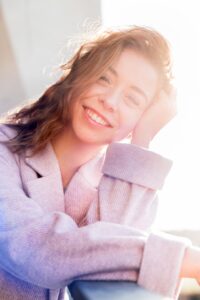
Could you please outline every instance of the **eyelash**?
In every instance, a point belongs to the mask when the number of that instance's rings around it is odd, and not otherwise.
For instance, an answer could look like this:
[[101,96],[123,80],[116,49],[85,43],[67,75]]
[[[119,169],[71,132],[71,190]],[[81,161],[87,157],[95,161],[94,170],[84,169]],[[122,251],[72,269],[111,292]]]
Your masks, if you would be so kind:
[[107,76],[103,75],[98,79],[105,82],[109,84],[112,82],[110,80]]
[[140,101],[139,101],[136,99],[134,99],[136,98],[130,95],[128,95],[125,97],[129,99],[127,100],[132,100],[130,101],[134,102],[135,105],[139,106],[140,105]]

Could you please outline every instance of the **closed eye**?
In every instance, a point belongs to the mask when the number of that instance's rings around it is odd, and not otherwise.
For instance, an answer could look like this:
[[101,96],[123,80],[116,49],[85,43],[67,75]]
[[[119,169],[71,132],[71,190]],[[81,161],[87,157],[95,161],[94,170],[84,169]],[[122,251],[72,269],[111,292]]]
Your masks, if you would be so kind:
[[141,101],[138,97],[131,95],[127,94],[129,95],[126,95],[126,97],[127,101],[128,101],[137,106],[140,106],[141,105]]

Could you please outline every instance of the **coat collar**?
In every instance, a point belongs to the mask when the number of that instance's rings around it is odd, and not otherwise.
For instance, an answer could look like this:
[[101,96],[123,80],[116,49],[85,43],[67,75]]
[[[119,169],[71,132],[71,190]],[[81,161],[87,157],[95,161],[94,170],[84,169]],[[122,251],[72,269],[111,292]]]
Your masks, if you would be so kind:
[[47,176],[53,173],[58,172],[60,173],[59,165],[54,151],[52,146],[51,143],[48,143],[45,148],[38,153],[32,156],[30,156],[30,151],[28,150],[26,154],[25,160],[27,164],[33,168],[36,172],[42,176]]
[[[46,147],[36,155],[32,156],[28,155],[31,153],[27,150],[27,155],[25,159],[26,163],[33,168],[36,172],[42,176],[48,176],[54,173],[58,174],[59,173],[61,178],[59,165],[54,151],[52,146],[49,142]],[[99,153],[98,155],[91,159],[80,167],[77,172],[81,174],[83,178],[84,177],[88,184],[95,188],[97,187],[101,178],[102,174],[101,170],[104,162],[104,155],[103,153]]]
[[[78,170],[74,175],[64,193],[59,165],[55,153],[51,144],[49,143],[44,149],[34,156],[26,156],[25,161],[27,165],[28,165],[40,175],[36,178],[27,182],[27,187],[29,195],[39,203],[45,210],[52,211],[64,211],[72,217],[78,223],[80,222],[80,207],[82,207],[83,214],[85,214],[92,201],[97,198],[97,190],[102,174],[101,170],[104,159],[104,155],[100,154],[83,165]],[[26,155],[29,155],[28,151]],[[78,207],[79,211],[77,211]]]

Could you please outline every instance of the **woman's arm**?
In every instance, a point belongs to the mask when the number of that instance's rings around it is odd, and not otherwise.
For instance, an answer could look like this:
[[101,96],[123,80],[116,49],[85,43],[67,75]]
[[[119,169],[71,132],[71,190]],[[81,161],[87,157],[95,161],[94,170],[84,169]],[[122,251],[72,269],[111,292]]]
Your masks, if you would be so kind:
[[105,221],[128,225],[141,230],[149,231],[156,214],[158,201],[157,194],[157,190],[161,189],[164,183],[166,177],[171,167],[172,163],[171,161],[153,152],[135,145],[115,143],[108,148],[104,165],[102,170],[104,174],[99,187],[99,219]]
[[150,232],[151,226],[155,216],[155,205],[156,190],[162,187],[166,176],[170,169],[171,165],[170,161],[155,153],[146,149],[133,145],[119,143],[110,146],[107,153],[103,170],[104,174],[99,189],[99,208],[100,219],[115,223],[128,224],[137,228],[145,230],[149,234],[144,246],[144,250],[142,253],[141,264],[139,269],[137,282],[142,286],[155,292],[160,293],[169,297],[176,297],[180,279],[179,275],[185,250],[189,243],[190,244],[189,240],[176,238],[174,236],[161,233]]

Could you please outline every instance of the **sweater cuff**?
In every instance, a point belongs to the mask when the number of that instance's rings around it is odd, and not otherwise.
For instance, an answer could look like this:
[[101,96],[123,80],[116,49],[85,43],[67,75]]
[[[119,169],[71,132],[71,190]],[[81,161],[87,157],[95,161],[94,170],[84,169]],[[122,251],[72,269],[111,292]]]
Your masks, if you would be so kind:
[[106,153],[105,162],[102,170],[104,174],[109,176],[140,185],[153,189],[161,189],[164,183],[165,178],[171,168],[172,164],[170,160],[163,157],[162,156],[147,149],[132,144],[112,143],[108,148]]
[[178,295],[180,287],[179,285],[180,281],[179,276],[184,255],[186,247],[192,243],[188,239],[184,238],[176,237],[175,236],[163,233],[158,234],[151,234],[148,239],[144,249],[143,257],[140,269],[138,280],[138,284],[156,293],[158,293],[171,298],[176,299]]

